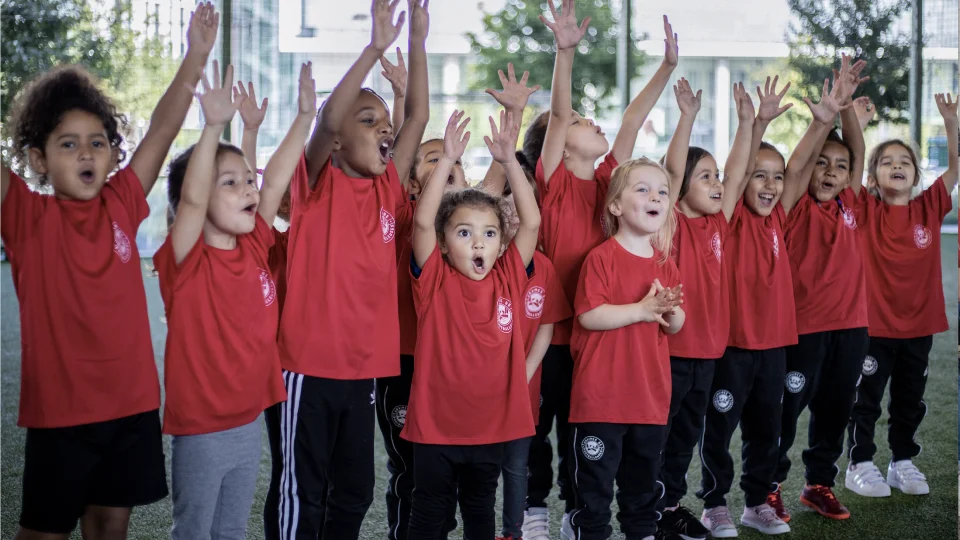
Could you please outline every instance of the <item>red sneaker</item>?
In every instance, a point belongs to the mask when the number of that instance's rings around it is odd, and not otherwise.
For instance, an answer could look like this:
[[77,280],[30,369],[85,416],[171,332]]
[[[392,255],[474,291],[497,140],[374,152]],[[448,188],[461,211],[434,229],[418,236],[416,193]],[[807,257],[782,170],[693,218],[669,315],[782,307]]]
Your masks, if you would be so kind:
[[784,506],[781,494],[782,486],[778,483],[776,490],[767,496],[766,503],[775,510],[777,517],[785,523],[789,522],[791,518],[789,511]]
[[828,518],[838,520],[844,520],[850,517],[849,510],[839,502],[830,487],[819,485],[806,485],[804,488],[800,498],[801,503],[814,510],[821,515]]

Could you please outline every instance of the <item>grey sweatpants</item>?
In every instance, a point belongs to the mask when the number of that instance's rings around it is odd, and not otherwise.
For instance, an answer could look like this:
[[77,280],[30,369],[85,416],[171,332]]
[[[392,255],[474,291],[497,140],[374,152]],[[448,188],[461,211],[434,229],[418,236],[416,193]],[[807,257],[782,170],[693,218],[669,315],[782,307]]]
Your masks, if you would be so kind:
[[255,492],[261,451],[261,417],[247,425],[219,432],[196,435],[172,437],[172,483],[173,515],[172,540],[243,540]]

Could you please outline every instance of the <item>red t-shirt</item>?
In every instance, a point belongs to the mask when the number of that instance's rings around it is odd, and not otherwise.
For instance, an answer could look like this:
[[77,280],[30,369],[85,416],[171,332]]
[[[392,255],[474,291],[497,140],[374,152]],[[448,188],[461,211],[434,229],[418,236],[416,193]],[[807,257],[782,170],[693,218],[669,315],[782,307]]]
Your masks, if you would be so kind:
[[375,178],[352,178],[328,161],[321,170],[315,189],[309,189],[305,160],[303,156],[290,184],[292,209],[287,262],[287,288],[290,293],[285,301],[280,323],[279,348],[282,368],[299,374],[333,379],[354,380],[393,376],[400,374],[395,235],[396,231],[395,211],[404,200],[396,168],[391,160],[384,174]]
[[9,189],[2,206],[2,239],[11,264],[13,281],[19,302],[21,330],[21,385],[18,426],[32,428],[53,428],[101,422],[160,408],[160,391],[135,232],[150,212],[141,183],[131,168],[124,168],[109,179],[97,198],[87,201],[68,201],[30,191],[23,180],[11,172]]
[[164,372],[166,397],[164,409],[163,432],[174,435],[192,435],[222,431],[252,423],[267,407],[286,399],[276,344],[278,313],[277,290],[269,271],[268,253],[274,242],[272,228],[257,214],[254,232],[237,237],[237,249],[223,250],[206,245],[201,236],[181,263],[177,265],[170,235],[154,256],[168,323]]
[[[519,316],[520,328],[524,342],[524,353],[525,359],[529,354],[541,324],[554,324],[572,317],[572,311],[552,263],[542,252],[536,251],[533,258],[535,273],[527,283],[523,299],[523,315]],[[529,382],[529,394],[535,426],[539,419],[540,397],[542,370],[542,363]]]
[[677,209],[678,227],[673,238],[674,247],[673,258],[678,267],[683,286],[685,321],[680,331],[668,337],[671,356],[684,358],[715,359],[722,357],[727,345],[729,334],[729,302],[723,258],[723,248],[728,232],[728,225],[723,212],[698,218],[689,218]]
[[286,263],[289,234],[289,230],[282,231],[272,228],[274,240],[273,246],[269,249],[268,264],[275,283],[278,309],[278,315],[282,312],[286,294]]
[[[590,331],[583,328],[575,317],[571,349],[574,360],[574,368],[569,419],[571,423],[605,423],[667,425],[671,395],[671,378],[670,355],[667,337],[658,323],[638,323],[609,331]],[[611,238],[590,252],[584,263],[574,309],[578,316],[604,304],[621,305],[639,302],[646,296],[656,278],[664,287],[673,287],[680,283],[679,271],[672,259],[661,265],[659,251],[651,258],[638,257],[624,249],[615,238]]]
[[797,332],[801,335],[836,330],[867,327],[867,308],[865,279],[858,222],[862,218],[857,211],[857,198],[850,187],[839,193],[839,202],[820,203],[807,193],[803,195],[788,217],[785,235],[791,270],[796,308]]
[[952,210],[952,201],[941,177],[919,197],[915,198],[907,206],[891,206],[862,190],[858,201],[861,206],[864,262],[866,271],[869,323],[868,332],[872,337],[905,339],[932,335],[948,330],[942,283],[940,241],[940,229],[943,219]]
[[[571,306],[575,298],[582,263],[590,251],[606,239],[603,223],[604,206],[611,176],[618,163],[612,154],[608,154],[596,170],[593,179],[580,179],[564,167],[562,160],[550,178],[549,184],[545,182],[542,160],[537,161],[535,176],[542,203],[540,237],[544,252],[553,263]],[[565,321],[555,326],[552,343],[561,345],[570,344],[572,321]]]
[[487,277],[479,281],[468,279],[443,260],[439,250],[435,248],[418,276],[413,279],[413,293],[419,320],[419,333],[415,353],[416,363],[405,424],[401,436],[411,442],[425,444],[478,445],[509,441],[534,434],[526,380],[523,340],[517,319],[521,314],[524,293],[528,277],[517,248],[512,242]]
[[746,207],[741,199],[735,208],[724,249],[730,308],[730,334],[728,346],[751,350],[765,350],[797,344],[796,317],[790,265],[786,248],[783,244],[785,215],[782,205],[778,202],[770,216],[762,217]]
[[417,317],[413,297],[411,278],[409,269],[412,253],[412,236],[413,222],[416,206],[416,201],[409,201],[399,208],[397,214],[397,238],[396,242],[397,256],[398,304],[400,332],[400,354],[413,356],[415,352],[417,337]]

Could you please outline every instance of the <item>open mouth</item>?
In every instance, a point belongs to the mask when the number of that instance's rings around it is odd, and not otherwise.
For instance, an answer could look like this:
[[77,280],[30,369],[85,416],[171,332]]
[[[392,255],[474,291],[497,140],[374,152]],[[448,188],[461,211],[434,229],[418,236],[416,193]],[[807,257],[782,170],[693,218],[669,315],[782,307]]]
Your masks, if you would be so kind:
[[246,214],[250,215],[254,215],[256,211],[258,205],[254,203],[247,206],[243,208],[243,212]]
[[760,193],[758,196],[761,206],[768,207],[772,206],[775,198],[775,194],[765,193]]
[[647,211],[647,215],[654,218],[659,216],[660,212],[661,211],[655,210],[649,210],[651,211]]
[[900,172],[894,172],[891,176],[892,181],[893,180],[897,180],[899,181],[906,180],[906,177],[904,173]]
[[388,163],[391,157],[391,150],[394,140],[389,137],[381,139],[378,149],[383,163]]
[[473,266],[475,271],[480,274],[484,273],[485,265],[484,261],[482,257],[475,257],[472,261]]
[[600,126],[596,126],[596,133],[599,135],[603,135],[603,132]]
[[715,193],[710,195],[710,199],[716,201],[721,201],[722,199],[722,194],[720,193]]
[[84,184],[90,184],[94,183],[95,179],[94,173],[92,169],[85,169],[79,172],[79,176],[81,180]]

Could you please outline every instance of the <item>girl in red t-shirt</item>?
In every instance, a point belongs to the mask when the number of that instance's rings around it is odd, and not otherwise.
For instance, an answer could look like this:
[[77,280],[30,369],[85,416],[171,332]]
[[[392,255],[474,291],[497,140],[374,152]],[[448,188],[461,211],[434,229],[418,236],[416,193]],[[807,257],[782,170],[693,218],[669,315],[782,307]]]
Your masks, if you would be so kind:
[[[268,253],[273,241],[272,224],[284,192],[294,171],[316,109],[315,86],[308,63],[300,71],[299,111],[291,128],[266,167],[262,189],[257,190],[256,175],[240,150],[218,140],[244,98],[232,87],[232,65],[226,68],[223,88],[216,79],[212,88],[203,76],[204,93],[198,95],[206,123],[199,142],[172,160],[168,179],[170,204],[176,216],[168,238],[154,256],[169,326],[165,351],[165,386],[164,431],[172,435],[173,538],[186,538],[199,529],[220,537],[245,529],[259,471],[261,440],[260,415],[266,408],[286,399],[276,343],[278,313],[276,287],[269,273]],[[212,71],[220,73],[216,61]]]
[[437,538],[449,511],[449,501],[459,499],[465,537],[490,538],[494,536],[494,504],[504,442],[531,436],[534,431],[528,395],[523,341],[517,320],[537,242],[540,218],[535,198],[514,155],[518,130],[511,115],[501,113],[499,130],[491,117],[492,136],[484,138],[494,158],[503,165],[516,200],[520,228],[501,259],[497,259],[504,245],[505,223],[499,200],[479,190],[467,189],[443,195],[443,181],[460,158],[469,138],[462,112],[455,112],[448,123],[444,140],[444,152],[419,199],[414,221],[411,269],[419,329],[411,397],[402,436],[414,444],[414,482],[416,490],[408,534],[409,538]]
[[[912,495],[927,494],[930,490],[925,477],[911,461],[922,450],[914,438],[927,409],[923,399],[933,335],[947,330],[941,272],[940,229],[944,218],[952,208],[951,194],[958,181],[958,135],[957,102],[948,94],[937,94],[936,100],[947,133],[948,168],[921,196],[911,199],[912,192],[920,183],[920,171],[916,154],[908,144],[899,140],[886,141],[872,151],[868,167],[868,185],[872,193],[862,190],[858,199],[867,285],[869,348],[849,425],[849,465],[846,475],[846,486],[865,496],[888,496],[890,486]],[[884,487],[882,474],[872,461],[876,448],[873,431],[881,413],[881,402],[888,379],[890,383],[889,441],[892,453]]]
[[[549,2],[553,23],[541,18],[554,34],[557,48],[551,93],[551,109],[535,119],[525,134],[524,154],[534,169],[541,200],[542,214],[541,236],[543,251],[553,263],[569,301],[573,303],[582,264],[589,251],[604,241],[603,208],[612,172],[618,164],[631,158],[640,129],[668,83],[678,62],[677,37],[667,19],[663,19],[665,51],[663,61],[648,83],[626,108],[612,148],[594,120],[585,118],[572,108],[570,92],[575,51],[589,24],[589,17],[578,26],[575,0],[564,0],[559,12]],[[544,361],[543,385],[545,392],[540,425],[531,447],[531,472],[528,506],[539,522],[529,524],[536,528],[549,521],[546,511],[546,499],[550,492],[552,454],[548,436],[555,418],[557,424],[558,484],[561,499],[565,500],[565,514],[561,525],[568,535],[569,513],[574,507],[573,486],[569,479],[568,455],[570,446],[567,422],[573,362],[569,347],[573,320],[556,325],[552,345]]]
[[155,107],[148,129],[125,167],[123,145],[128,122],[84,68],[66,65],[40,75],[22,90],[11,110],[10,128],[16,160],[29,166],[52,190],[52,195],[37,193],[4,165],[0,169],[3,244],[9,258],[20,307],[22,374],[18,425],[27,429],[19,537],[67,537],[81,519],[85,537],[101,538],[127,529],[132,506],[148,504],[167,496],[159,411],[160,393],[136,238],[139,225],[150,215],[146,197],[154,187],[162,165],[191,105],[191,92],[216,41],[219,18],[211,4],[205,2],[191,15],[187,33],[188,49],[176,76]]
[[668,174],[662,167],[645,157],[624,163],[614,172],[604,210],[604,220],[611,237],[589,253],[581,271],[575,306],[576,316],[571,344],[575,361],[571,397],[570,423],[572,434],[574,482],[577,488],[577,504],[568,521],[576,538],[607,538],[611,535],[610,509],[617,480],[620,528],[628,538],[653,538],[656,531],[657,476],[670,405],[670,364],[667,335],[677,333],[685,322],[679,272],[669,255],[675,226]]
[[675,206],[678,224],[673,240],[672,256],[683,278],[688,316],[682,329],[675,335],[669,337],[672,393],[666,441],[659,475],[665,494],[658,500],[659,529],[693,538],[705,538],[709,532],[690,511],[678,505],[686,493],[686,473],[703,428],[703,420],[709,400],[716,360],[722,356],[727,344],[729,312],[725,271],[722,262],[723,243],[728,231],[728,222],[744,190],[755,114],[751,98],[740,83],[733,86],[733,95],[739,118],[738,130],[724,170],[725,176],[722,184],[715,158],[703,148],[689,147],[690,136],[700,105],[700,91],[695,95],[686,79],[681,79],[674,88],[681,115],[663,162],[671,177],[671,206]]

